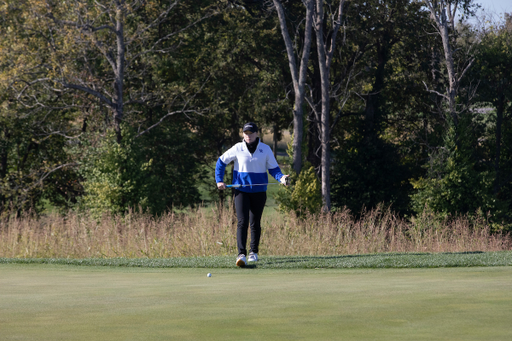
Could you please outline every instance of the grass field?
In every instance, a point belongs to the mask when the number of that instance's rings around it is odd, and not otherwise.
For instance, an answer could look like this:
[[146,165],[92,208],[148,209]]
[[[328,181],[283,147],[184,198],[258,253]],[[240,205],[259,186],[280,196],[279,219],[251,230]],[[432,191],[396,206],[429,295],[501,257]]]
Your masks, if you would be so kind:
[[[101,267],[37,264],[0,264],[0,340],[371,340],[512,340],[512,267],[485,267],[418,269],[272,269],[254,268],[238,269]],[[206,277],[207,272],[212,272],[212,278]]]
[[[471,252],[415,253],[392,253],[316,256],[269,256],[263,255],[257,265],[249,263],[248,268],[269,269],[339,269],[368,268],[372,269],[383,268],[429,268],[452,267],[469,267],[512,266],[512,251],[486,252]],[[201,257],[195,256],[193,257],[149,258],[84,258],[80,259],[70,258],[0,258],[0,264],[37,264],[60,265],[121,267],[156,268],[197,268],[212,269],[231,268],[235,267],[234,262],[235,256],[207,256]]]

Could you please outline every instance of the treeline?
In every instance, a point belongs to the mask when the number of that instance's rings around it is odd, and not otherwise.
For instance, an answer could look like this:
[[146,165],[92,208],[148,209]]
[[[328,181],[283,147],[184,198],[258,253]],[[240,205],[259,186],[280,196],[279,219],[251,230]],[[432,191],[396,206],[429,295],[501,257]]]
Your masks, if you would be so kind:
[[340,1],[228,0],[127,0],[105,1],[79,0],[5,0],[0,5],[0,210],[5,211],[43,210],[48,206],[64,209],[85,208],[93,212],[121,212],[137,206],[157,215],[173,207],[194,205],[200,202],[199,186],[208,186],[212,200],[223,200],[214,183],[212,165],[225,149],[239,140],[242,123],[253,120],[273,133],[276,144],[285,129],[293,132],[290,167],[297,184],[279,197],[288,209],[336,210],[346,207],[356,214],[384,203],[400,214],[411,216],[427,208],[442,215],[479,214],[487,217],[498,228],[508,228],[512,222],[512,16],[478,26],[467,22],[476,7],[471,1],[431,0],[344,0]]

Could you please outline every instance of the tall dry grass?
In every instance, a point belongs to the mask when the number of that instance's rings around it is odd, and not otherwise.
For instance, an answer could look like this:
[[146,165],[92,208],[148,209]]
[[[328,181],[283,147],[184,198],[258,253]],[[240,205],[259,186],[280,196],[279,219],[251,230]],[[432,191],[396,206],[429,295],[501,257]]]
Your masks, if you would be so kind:
[[[184,213],[170,213],[157,218],[142,213],[130,212],[123,216],[105,215],[98,220],[87,215],[71,212],[65,216],[54,214],[37,218],[28,214],[3,220],[0,224],[0,257],[15,258],[40,258],[141,257],[158,258],[187,256],[236,255],[236,218],[230,208],[213,207],[190,210]],[[363,214],[360,219],[355,219],[347,210],[330,215],[310,216],[300,219],[293,215],[274,214],[264,218],[260,253],[267,255],[331,255],[394,252],[451,252],[511,250],[512,242],[509,235],[491,233],[489,225],[482,219],[465,217],[440,220],[431,214],[426,213],[410,221],[399,218],[389,211],[377,209]]]

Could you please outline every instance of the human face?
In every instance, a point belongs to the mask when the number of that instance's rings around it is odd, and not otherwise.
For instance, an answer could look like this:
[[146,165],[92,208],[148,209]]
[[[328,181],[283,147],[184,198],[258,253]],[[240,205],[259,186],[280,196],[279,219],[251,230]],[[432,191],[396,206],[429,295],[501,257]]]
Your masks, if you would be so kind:
[[250,131],[244,131],[243,134],[244,141],[247,143],[251,143],[255,141],[258,136],[258,133],[254,133]]

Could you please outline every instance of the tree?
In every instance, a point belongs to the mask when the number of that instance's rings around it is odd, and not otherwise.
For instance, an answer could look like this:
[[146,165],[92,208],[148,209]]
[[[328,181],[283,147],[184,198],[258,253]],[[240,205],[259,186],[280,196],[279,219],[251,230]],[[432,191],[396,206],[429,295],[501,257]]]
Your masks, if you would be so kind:
[[485,214],[489,212],[495,213],[503,208],[502,204],[492,196],[492,178],[490,172],[478,168],[474,150],[477,138],[476,129],[468,129],[467,126],[473,124],[472,117],[466,115],[461,118],[459,125],[468,135],[461,139],[457,135],[455,126],[451,126],[445,136],[445,140],[442,147],[438,148],[435,153],[431,153],[428,165],[424,165],[428,172],[426,176],[412,182],[415,188],[420,189],[411,196],[414,210],[419,214],[427,207],[445,216],[461,214],[467,214],[472,215],[478,212]]
[[490,176],[488,171],[481,167],[482,161],[480,156],[481,144],[479,140],[481,128],[474,111],[468,110],[474,99],[474,88],[469,81],[461,82],[473,64],[474,34],[469,27],[462,22],[456,27],[455,22],[457,10],[461,9],[464,16],[471,15],[473,6],[472,1],[425,0],[443,44],[444,59],[447,81],[444,91],[428,90],[444,99],[444,105],[440,108],[445,120],[445,128],[442,145],[433,147],[429,155],[429,163],[426,177],[412,182],[417,191],[412,197],[413,203],[416,211],[421,211],[426,206],[444,214],[474,213],[477,208],[494,211],[498,209],[499,203],[492,200]]
[[[91,101],[97,101],[111,111],[117,142],[121,141],[121,122],[130,122],[131,107],[139,105],[156,106],[172,103],[180,97],[177,95],[162,101],[164,90],[148,92],[143,80],[148,79],[153,71],[155,56],[164,55],[174,50],[177,42],[178,35],[198,22],[212,15],[215,12],[193,13],[190,20],[176,19],[180,12],[187,8],[180,0],[166,1],[117,0],[104,3],[93,1],[48,1],[31,1],[9,2],[14,12],[22,12],[27,19],[17,29],[22,36],[23,32],[32,32],[27,38],[35,43],[13,46],[13,54],[18,56],[18,61],[22,60],[27,53],[33,53],[36,57],[28,63],[13,63],[11,86],[16,93],[19,100],[29,105],[43,106],[53,110],[48,104],[37,100],[37,94],[43,91],[50,91],[59,96],[71,92],[78,92]],[[67,102],[66,107],[72,107],[75,103]],[[188,110],[185,105],[179,112]]]
[[18,212],[31,209],[37,213],[43,209],[43,200],[67,209],[76,202],[76,198],[81,192],[80,187],[76,181],[76,173],[71,166],[77,165],[66,155],[65,149],[71,141],[64,136],[55,134],[47,134],[51,127],[62,130],[69,129],[69,119],[74,117],[74,113],[46,113],[41,111],[30,114],[16,103],[7,90],[0,98],[0,212],[7,212],[12,209]]
[[[293,114],[294,120],[293,161],[293,168],[295,173],[299,174],[302,167],[302,153],[303,129],[303,107],[305,92],[305,87],[311,43],[312,26],[314,6],[314,0],[304,0],[304,5],[306,9],[304,29],[304,34],[302,42],[302,50],[300,62],[298,66],[296,55],[297,46],[294,46],[288,30],[286,16],[283,5],[280,0],[273,0],[274,5],[278,15],[281,31],[286,48],[289,64],[290,72],[292,77],[294,93],[294,101]],[[296,40],[300,37],[295,37]]]
[[[411,177],[420,176],[424,171],[420,168],[426,156],[425,138],[435,135],[438,130],[434,115],[430,114],[429,94],[424,91],[423,81],[429,83],[431,49],[436,46],[435,38],[427,33],[430,26],[427,13],[416,1],[391,0],[387,1],[364,1],[350,2],[345,9],[343,47],[332,62],[333,84],[338,87],[331,100],[334,114],[332,134],[333,161],[332,178],[332,204],[337,207],[346,206],[358,214],[362,208],[370,209],[382,203],[393,205],[393,209],[403,214],[408,213],[412,186],[407,182]],[[340,82],[346,94],[342,96],[336,94],[341,92]]]
[[132,208],[139,209],[154,215],[160,215],[175,207],[193,206],[201,201],[197,184],[205,175],[199,160],[202,156],[200,148],[201,142],[192,135],[187,125],[178,121],[186,121],[183,117],[177,116],[169,119],[173,124],[160,125],[151,130],[151,134],[145,134],[136,139],[137,131],[130,127],[123,127],[121,142],[117,144],[115,131],[111,130],[100,138],[91,133],[82,138],[82,145],[76,147],[81,160],[78,172],[86,180],[82,181],[84,193],[79,200],[81,207],[89,210],[92,214],[99,215],[105,212],[116,213],[123,213]]
[[[199,140],[203,142],[201,149],[205,151],[204,165],[212,171],[216,160],[228,148],[241,140],[241,128],[244,122],[251,121],[257,122],[263,132],[266,127],[275,127],[279,130],[287,127],[292,117],[286,90],[289,85],[288,63],[282,52],[282,36],[276,26],[275,16],[257,3],[248,3],[242,6],[237,3],[223,12],[214,20],[206,20],[195,26],[181,43],[180,48],[183,52],[173,60],[173,68],[183,84],[188,84],[196,95],[193,99],[193,106],[208,108],[203,114],[190,116],[190,124]],[[224,201],[227,191],[218,191],[217,187],[210,177],[203,186],[209,187],[212,200]],[[198,81],[205,73],[210,79],[204,84]]]
[[[35,125],[25,131],[23,144],[6,142],[7,145],[26,146],[28,156],[12,153],[12,148],[2,148],[2,156],[7,166],[2,168],[2,174],[16,158],[30,159],[36,146],[44,146],[42,155],[52,151],[61,156],[50,163],[46,158],[38,159],[27,171],[40,188],[52,189],[52,180],[59,179],[60,192],[71,193],[62,183],[66,181],[75,184],[79,179],[85,186],[90,179],[79,178],[75,173],[73,181],[64,175],[68,173],[67,166],[78,166],[77,154],[69,153],[67,141],[77,141],[78,145],[85,146],[84,133],[90,133],[100,140],[113,125],[115,140],[107,139],[101,142],[120,144],[124,135],[121,129],[126,129],[133,145],[122,145],[134,154],[126,157],[136,157],[138,153],[146,158],[136,161],[146,163],[154,156],[150,151],[155,149],[145,137],[173,115],[201,112],[197,107],[192,107],[190,87],[168,77],[166,63],[177,50],[179,43],[193,26],[218,12],[208,1],[189,3],[181,1],[113,1],[106,3],[91,1],[6,1],[1,5],[5,15],[2,24],[8,33],[1,38],[2,57],[1,61],[2,75],[0,82],[16,114],[29,119]],[[193,201],[185,198],[197,189],[192,187],[191,192],[173,196],[173,204],[187,204]],[[187,123],[174,121],[175,132],[191,128]],[[18,183],[17,188],[28,193],[33,186],[26,181]],[[117,172],[122,173],[128,171],[131,164],[119,162]],[[56,148],[38,141],[57,141],[58,137],[62,141]],[[14,140],[13,130],[4,129],[6,139]],[[42,196],[32,195],[31,205],[36,205]],[[180,139],[176,138],[168,143],[169,148]],[[134,203],[126,196],[121,202]],[[195,81],[203,84],[207,76],[203,75],[203,79]],[[189,160],[198,163],[193,154]],[[160,160],[167,160],[165,155],[160,155]],[[107,148],[103,157],[110,156]],[[14,182],[12,175],[7,181]],[[174,129],[167,129],[170,135]],[[190,189],[188,185],[180,188]],[[137,168],[141,164],[132,164]]]
[[[24,3],[7,1],[0,4],[0,10],[3,14],[0,23],[2,34],[0,38],[0,90],[1,94],[0,99],[0,211],[5,212],[11,209],[18,211],[31,209],[39,213],[44,207],[43,200],[66,208],[75,203],[77,197],[81,192],[76,179],[76,172],[71,168],[77,164],[67,156],[65,148],[75,141],[72,137],[79,129],[76,120],[77,115],[76,110],[67,109],[47,111],[39,103],[46,102],[55,107],[62,106],[62,99],[52,95],[40,87],[40,95],[32,98],[32,105],[28,105],[23,101],[19,101],[17,89],[26,89],[27,83],[18,82],[17,73],[23,67],[27,68],[44,62],[46,57],[45,53],[29,53],[41,50],[41,36],[30,30],[26,31],[22,29],[28,20],[23,10]],[[29,72],[36,74],[35,68]],[[80,100],[75,98],[76,103]]]
[[482,39],[478,47],[475,64],[476,74],[481,80],[478,93],[481,101],[492,103],[496,110],[495,132],[494,173],[495,171],[494,193],[498,194],[505,183],[510,181],[510,179],[502,179],[501,172],[501,152],[503,143],[502,138],[503,122],[511,119],[505,115],[512,99],[512,28],[507,28],[506,25],[491,26],[483,35]]
[[456,100],[459,89],[459,83],[473,63],[474,59],[470,58],[464,65],[463,70],[457,70],[457,64],[454,60],[454,48],[455,38],[454,34],[457,32],[455,27],[457,10],[462,9],[464,15],[468,16],[472,14],[473,0],[424,0],[424,2],[429,9],[431,17],[435,24],[442,41],[445,60],[444,59],[448,80],[448,84],[445,94],[437,93],[448,102],[448,112],[454,125],[457,126],[459,119],[457,109]]
[[512,80],[511,76],[512,72],[512,35],[511,16],[506,14],[504,22],[491,22],[480,31],[478,36],[479,40],[476,50],[474,67],[470,76],[480,81],[476,98],[479,109],[474,109],[485,128],[480,137],[481,144],[484,148],[481,158],[486,171],[493,175],[492,189],[493,199],[502,206],[501,209],[494,209],[492,213],[494,214],[493,220],[500,223],[509,224],[511,220],[510,209],[512,201],[511,191],[512,187],[512,168],[510,143],[512,135]]
[[[307,73],[307,66],[311,42],[312,26],[315,31],[318,58],[317,60],[320,73],[321,110],[320,117],[321,146],[322,150],[321,165],[322,192],[324,211],[330,211],[331,206],[330,195],[330,155],[329,148],[331,127],[329,123],[330,113],[330,68],[336,45],[336,36],[341,26],[341,22],[344,0],[340,1],[332,18],[332,30],[326,33],[329,38],[324,37],[324,27],[327,27],[327,16],[324,12],[324,0],[304,1],[306,13],[304,40],[301,63],[299,72],[296,63],[292,40],[289,35],[283,6],[279,0],[274,0],[274,4],[278,14],[281,30],[286,47],[294,88],[295,97],[294,114],[293,168],[296,173],[300,173],[302,158],[301,146],[303,138],[303,110],[302,105],[305,96],[304,89]],[[316,106],[312,105],[314,111]]]
[[321,79],[321,144],[322,148],[321,165],[321,187],[323,202],[323,211],[328,213],[331,209],[330,176],[331,167],[330,142],[331,133],[330,118],[330,102],[331,98],[330,93],[331,84],[330,73],[330,69],[336,46],[336,37],[342,23],[343,8],[345,1],[341,0],[336,12],[333,15],[332,29],[329,33],[327,40],[324,36],[324,5],[323,0],[316,0],[316,14],[314,22],[315,27],[319,66]]

